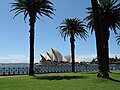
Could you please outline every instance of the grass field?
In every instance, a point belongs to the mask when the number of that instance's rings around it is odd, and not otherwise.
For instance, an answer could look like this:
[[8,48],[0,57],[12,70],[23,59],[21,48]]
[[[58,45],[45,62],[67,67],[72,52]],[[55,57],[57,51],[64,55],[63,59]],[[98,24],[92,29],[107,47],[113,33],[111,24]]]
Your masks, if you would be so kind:
[[95,72],[87,72],[71,73],[57,73],[43,74],[35,75],[34,77],[30,76],[25,76],[9,77],[1,77],[0,80],[0,90],[120,90],[120,71],[115,71],[109,74],[112,79],[107,79],[97,78]]

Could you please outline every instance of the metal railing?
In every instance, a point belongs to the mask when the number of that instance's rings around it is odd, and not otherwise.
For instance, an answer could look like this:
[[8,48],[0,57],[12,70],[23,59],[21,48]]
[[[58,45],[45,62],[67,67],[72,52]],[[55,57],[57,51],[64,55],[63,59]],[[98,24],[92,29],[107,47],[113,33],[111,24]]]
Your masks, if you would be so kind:
[[[58,73],[62,72],[60,73],[65,72],[71,72],[72,71],[72,67],[70,66],[35,66],[34,70],[35,72],[35,74],[46,73],[55,73],[60,72]],[[29,67],[25,66],[27,67],[0,67],[0,76],[13,75],[28,75],[29,71]],[[91,71],[97,71],[98,70],[98,66],[96,65],[87,66],[83,65],[79,65],[81,66],[75,66],[75,70],[76,72]],[[110,66],[110,70],[120,70],[120,65],[115,65],[117,66]]]

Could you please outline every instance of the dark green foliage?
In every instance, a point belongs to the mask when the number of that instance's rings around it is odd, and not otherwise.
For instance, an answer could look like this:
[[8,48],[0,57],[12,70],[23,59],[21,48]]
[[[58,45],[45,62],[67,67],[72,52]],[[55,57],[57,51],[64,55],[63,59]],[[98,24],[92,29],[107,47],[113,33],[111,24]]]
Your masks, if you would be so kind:
[[[120,29],[120,3],[117,1],[120,1],[118,0],[98,0],[99,2],[98,3],[99,17],[101,19],[99,19],[103,24],[104,22],[104,26],[109,28],[112,30],[114,30],[115,34],[117,34],[116,30],[119,29]],[[88,15],[84,20],[88,21],[88,25],[87,23],[88,28],[92,30],[93,32],[94,28],[93,13],[92,9],[90,6],[88,9],[87,7],[88,13]],[[118,2],[118,4],[116,3]]]
[[[101,40],[103,38],[102,44],[104,48],[103,55],[105,62],[106,60],[107,71],[109,71],[109,49],[108,44],[109,46],[108,41],[110,36],[110,32],[109,29],[113,30],[116,35],[117,33],[117,29],[120,29],[120,2],[119,4],[118,0],[97,0],[99,1],[98,4],[98,16],[100,24],[100,26],[98,26],[102,29],[100,30],[104,30],[102,32],[102,36]],[[91,28],[91,32],[93,32],[95,27],[94,23],[95,21],[93,19],[93,11],[91,7],[87,8],[88,11],[88,15],[84,20],[88,21],[88,24],[87,25],[90,30]]]
[[51,18],[52,18],[51,15],[51,14],[55,14],[52,12],[55,10],[53,6],[53,3],[48,0],[15,0],[15,2],[14,3],[10,3],[12,4],[11,8],[13,8],[10,10],[15,12],[15,14],[14,18],[21,13],[25,14],[24,15],[24,19],[25,21],[26,17],[32,15],[30,14],[34,14],[36,18],[40,19],[39,18],[39,14],[41,16],[47,16]]
[[117,44],[120,44],[120,35],[118,35],[116,36],[117,40],[116,38]]
[[39,16],[46,16],[50,18],[52,18],[51,15],[51,14],[55,14],[52,12],[55,10],[53,6],[53,3],[48,0],[15,0],[15,1],[14,3],[10,3],[12,4],[11,9],[12,7],[11,11],[14,11],[15,15],[14,18],[21,13],[25,14],[24,15],[24,21],[27,17],[28,15],[29,17],[29,21],[30,29],[29,33],[30,31],[30,66],[29,75],[34,76],[34,34],[35,30],[34,30],[36,19],[36,18],[40,19]]
[[98,65],[99,71],[97,75],[99,77],[108,78],[109,76],[108,72],[107,71],[105,59],[104,54],[105,54],[104,50],[103,41],[104,41],[103,37],[102,33],[103,35],[103,31],[101,27],[102,27],[102,26],[99,16],[99,11],[98,4],[97,0],[91,0],[92,7],[93,13],[94,26],[95,30],[96,43],[97,55],[98,61]]
[[83,21],[79,21],[81,20],[77,18],[70,19],[72,18],[68,19],[66,19],[62,21],[61,26],[60,26],[57,28],[61,30],[59,31],[61,36],[64,38],[65,41],[66,37],[71,36],[71,31],[75,36],[75,37],[79,38],[79,36],[83,39],[87,39],[85,38],[89,35],[87,35],[87,31],[85,30],[86,26]]
[[87,39],[85,38],[89,35],[87,35],[87,31],[85,29],[86,26],[83,22],[76,18],[71,19],[70,17],[70,19],[66,19],[62,21],[61,25],[58,27],[60,34],[64,39],[65,41],[66,37],[70,36],[71,49],[72,61],[72,72],[75,72],[75,55],[74,51],[75,47],[74,43],[75,41],[75,37],[79,38],[80,37],[83,39]]

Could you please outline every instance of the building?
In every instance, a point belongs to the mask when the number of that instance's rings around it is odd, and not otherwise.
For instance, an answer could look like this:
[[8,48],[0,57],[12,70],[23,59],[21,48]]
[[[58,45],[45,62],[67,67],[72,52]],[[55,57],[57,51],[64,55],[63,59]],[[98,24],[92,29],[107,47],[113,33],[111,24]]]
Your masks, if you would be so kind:
[[[71,65],[71,56],[69,55],[63,57],[61,53],[57,50],[53,48],[51,48],[51,50],[46,52],[45,54],[40,54],[41,58],[40,63],[37,64],[40,65],[49,66],[60,65]],[[75,58],[75,62],[78,62],[76,59]],[[77,64],[79,63],[75,63]]]

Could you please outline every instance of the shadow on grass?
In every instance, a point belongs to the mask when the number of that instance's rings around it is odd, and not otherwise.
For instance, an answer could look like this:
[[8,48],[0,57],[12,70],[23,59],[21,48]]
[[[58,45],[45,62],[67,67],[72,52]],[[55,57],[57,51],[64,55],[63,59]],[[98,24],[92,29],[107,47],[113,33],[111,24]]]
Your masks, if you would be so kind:
[[120,75],[120,73],[112,72],[110,72],[110,73],[118,75]]
[[56,75],[58,76],[34,76],[34,79],[43,80],[64,80],[65,78],[65,80],[78,79],[84,79],[88,77],[84,76],[62,76]]
[[86,71],[88,72],[81,72],[84,74],[97,74],[97,71],[90,71],[92,72]]
[[112,79],[114,78],[109,77],[108,79],[115,82],[119,82],[120,84],[120,80]]
[[[120,84],[120,80],[117,80],[110,77],[111,78],[107,78],[110,80],[115,82],[119,82]],[[116,72],[109,72],[112,74],[116,75],[120,75],[119,71],[118,73]]]

